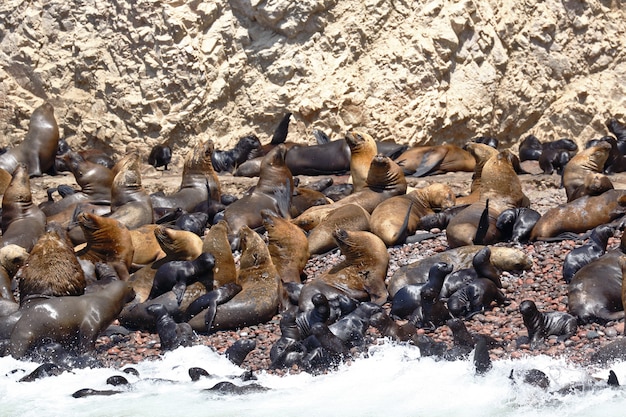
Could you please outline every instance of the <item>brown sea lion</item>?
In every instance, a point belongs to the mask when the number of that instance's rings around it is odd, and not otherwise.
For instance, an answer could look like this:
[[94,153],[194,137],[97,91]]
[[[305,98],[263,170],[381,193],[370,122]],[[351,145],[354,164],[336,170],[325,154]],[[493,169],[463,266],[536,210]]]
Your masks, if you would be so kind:
[[212,163],[212,155],[214,151],[214,146],[213,141],[209,140],[204,142],[198,142],[193,148],[187,156],[184,163],[181,183],[179,189],[175,193],[163,196],[155,195],[151,195],[152,206],[156,208],[175,208],[179,207],[186,211],[191,212],[199,204],[207,200],[211,200],[216,202],[220,202],[221,196],[221,188],[217,174],[214,169]]
[[[445,262],[454,266],[454,271],[471,267],[475,256],[484,246],[482,245],[471,245],[447,250],[430,256],[400,268],[388,279],[388,287],[390,295],[392,298],[399,289],[409,284],[417,284],[426,282],[430,268],[434,264],[438,262]],[[497,268],[504,271],[518,271],[530,269],[533,263],[531,258],[525,253],[519,249],[494,246],[490,246],[491,252],[490,261]]]
[[420,177],[460,171],[472,172],[475,167],[475,159],[470,153],[456,145],[448,144],[443,145],[423,146],[416,146],[408,149],[395,159],[403,169],[405,175],[409,176]]
[[208,252],[214,255],[215,261],[215,265],[213,269],[214,283],[214,289],[232,282],[237,282],[237,270],[235,262],[228,239],[229,230],[228,225],[224,220],[220,220],[209,229],[203,239],[202,252]]
[[348,231],[339,229],[333,233],[341,252],[345,256],[344,260],[313,280],[306,282],[301,291],[299,301],[299,310],[306,311],[313,308],[311,298],[315,293],[322,292],[329,299],[335,298],[336,294],[344,294],[359,301],[369,301],[381,305],[387,301],[388,295],[385,281],[389,260],[389,254],[386,246],[382,240],[372,233],[365,231]]
[[152,204],[150,197],[142,185],[140,156],[136,153],[131,153],[126,157],[119,161],[114,168],[115,176],[111,188],[111,213],[108,217],[118,220],[128,228],[133,229],[143,225],[153,223],[154,219]]
[[6,245],[0,249],[0,299],[5,299],[14,302],[16,302],[13,294],[12,281],[15,275],[25,262],[29,254],[23,247],[16,245]]
[[268,234],[268,249],[274,264],[281,278],[282,282],[290,282],[301,283],[301,277],[303,274],[304,268],[310,257],[309,246],[307,237],[301,229],[289,221],[267,210],[262,210],[261,214],[263,218],[263,225]]
[[257,184],[252,191],[246,194],[241,198],[227,206],[224,212],[224,217],[230,228],[229,240],[233,249],[238,247],[239,230],[244,225],[254,229],[262,225],[261,210],[268,209],[285,218],[290,218],[289,213],[294,187],[293,177],[285,163],[286,147],[282,144],[275,147],[263,158],[260,175]]
[[0,246],[5,246],[11,244],[16,244],[23,247],[29,252],[40,236],[45,232],[46,216],[33,201],[31,191],[29,178],[26,165],[19,163],[14,171],[13,177],[2,198],[2,211],[0,219],[0,226],[2,233]]
[[608,157],[611,150],[611,145],[606,142],[599,142],[596,146],[592,146],[581,151],[571,158],[571,159],[564,168],[562,180],[566,193],[568,202],[586,195],[598,195],[607,189],[599,190],[592,188],[588,188],[590,184],[598,184],[606,186],[612,182],[600,179],[590,180],[586,176],[602,174],[604,165]]
[[481,190],[480,184],[481,184],[482,171],[485,164],[490,158],[498,154],[497,149],[485,144],[471,142],[465,145],[464,149],[468,151],[475,158],[475,165],[474,172],[472,176],[472,182],[470,188],[470,194],[465,196],[461,196],[457,198],[457,204],[469,204],[477,202],[480,198]]
[[52,105],[46,102],[35,109],[31,116],[28,131],[23,141],[17,146],[0,155],[0,168],[12,173],[20,163],[26,164],[28,176],[39,176],[53,168],[58,146],[59,132],[57,122],[54,116],[54,109]]
[[[446,234],[449,246],[452,248],[465,245],[476,244],[488,244],[498,242],[500,234],[496,226],[497,217],[504,210],[517,207],[527,207],[530,203],[528,198],[523,192],[520,181],[513,167],[512,160],[512,153],[508,150],[503,150],[489,159],[483,166],[480,185],[480,200],[460,212],[451,219],[446,229]],[[480,225],[481,216],[488,210],[488,224]],[[485,227],[481,242],[475,242],[480,227]]]
[[370,214],[364,208],[357,204],[341,205],[327,215],[321,223],[310,231],[307,237],[309,250],[311,254],[321,254],[330,251],[338,246],[333,234],[337,229],[341,229],[353,231],[370,231]]
[[205,323],[205,314],[198,314],[188,322],[196,332],[202,332],[232,329],[263,323],[271,319],[278,311],[280,300],[281,281],[266,244],[261,237],[247,226],[243,225],[240,230],[240,241],[242,249],[238,281],[242,288],[233,298],[226,302],[217,306],[214,318],[211,323]]
[[165,253],[162,249],[154,233],[158,225],[154,224],[146,224],[132,230],[129,230],[132,244],[134,250],[132,264],[134,268],[147,265],[165,256]]
[[289,212],[291,218],[295,218],[311,207],[316,206],[331,204],[333,201],[320,191],[298,186],[294,190],[294,194],[292,197]]
[[75,253],[79,259],[90,261],[95,264],[99,262],[110,263],[115,269],[120,279],[126,280],[130,277],[128,271],[132,264],[134,249],[132,246],[132,240],[128,228],[118,221],[112,218],[100,216],[88,212],[84,212],[78,215],[77,221],[85,236],[86,242],[86,246]]
[[9,353],[16,358],[22,358],[37,346],[51,341],[57,342],[70,351],[79,354],[90,352],[95,349],[95,342],[100,333],[116,319],[125,304],[132,299],[134,295],[131,287],[124,281],[114,281],[93,292],[78,296],[69,296],[46,298],[33,298],[21,307],[21,316],[15,325],[11,334]]
[[542,240],[553,237],[565,232],[583,233],[602,224],[609,223],[622,216],[626,213],[626,191],[613,189],[596,196],[584,196],[570,202],[564,203],[549,209],[540,217],[531,232],[530,240]]
[[371,231],[381,238],[387,246],[403,243],[407,236],[413,235],[420,225],[421,217],[455,205],[456,199],[452,189],[446,184],[435,183],[425,187],[414,190],[404,195],[391,197],[381,203],[373,210],[370,220]]
[[377,205],[388,198],[406,193],[407,187],[407,183],[401,168],[393,161],[382,154],[378,154],[372,159],[367,178],[367,186],[359,192],[355,192],[331,204],[327,205],[311,207],[292,221],[306,231],[318,225],[328,214],[340,206],[354,203],[359,205],[370,213],[375,209]]
[[75,254],[74,249],[65,232],[59,227],[52,227],[37,240],[24,265],[18,274],[19,282],[20,304],[23,305],[26,300],[33,296],[75,296],[84,294],[86,281],[83,270]]
[[370,135],[362,131],[355,130],[351,130],[346,133],[345,138],[350,150],[350,170],[354,192],[360,191],[366,187],[369,170],[372,160],[378,153],[376,142]]

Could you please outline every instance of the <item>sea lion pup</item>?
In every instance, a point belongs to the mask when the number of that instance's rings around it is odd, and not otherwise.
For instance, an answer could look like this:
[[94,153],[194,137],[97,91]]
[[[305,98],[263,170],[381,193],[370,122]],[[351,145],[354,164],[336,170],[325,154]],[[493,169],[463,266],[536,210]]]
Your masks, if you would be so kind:
[[73,248],[64,230],[51,224],[46,232],[38,240],[31,251],[24,266],[20,269],[19,278],[20,304],[24,304],[25,300],[32,296],[74,296],[81,295],[85,292],[86,282],[83,270],[74,252]]
[[195,207],[199,204],[207,200],[220,203],[221,197],[221,189],[218,177],[213,167],[211,160],[214,149],[213,141],[209,140],[204,142],[199,141],[187,155],[184,162],[182,178],[179,190],[172,194],[163,196],[155,194],[151,195],[152,207],[157,208],[175,208],[179,207],[188,212],[193,212]]
[[[613,188],[612,183],[602,174],[604,165],[609,155],[612,146],[606,142],[600,142],[598,145],[590,147],[579,152],[571,159],[564,169],[562,179],[566,193],[568,203],[585,195],[597,195],[607,190]],[[592,175],[592,178],[587,178]]]
[[609,131],[616,137],[618,149],[622,155],[626,155],[626,125],[620,122],[615,118],[611,117],[607,122],[606,125]]
[[23,141],[17,146],[0,155],[0,168],[12,173],[21,162],[27,166],[27,172],[30,177],[39,176],[53,168],[58,146],[59,132],[57,122],[54,116],[54,109],[52,105],[46,102],[34,110],[30,118],[28,131]]
[[489,246],[485,246],[474,255],[471,268],[463,268],[455,271],[446,276],[439,293],[440,298],[445,299],[449,298],[455,291],[478,278],[486,278],[492,280],[497,288],[502,288],[502,283],[500,277],[501,271],[491,263],[491,250]]
[[530,300],[525,300],[521,302],[519,309],[522,315],[524,324],[527,329],[530,342],[531,349],[535,349],[542,345],[545,339],[551,335],[556,335],[559,342],[563,342],[575,334],[577,330],[577,322],[575,317],[570,314],[562,312],[540,312],[534,302]]
[[369,172],[371,162],[378,153],[376,143],[370,135],[360,130],[351,130],[346,133],[345,138],[350,150],[350,166],[349,166],[353,187],[353,193],[364,189],[367,185],[367,179]]
[[462,317],[469,318],[477,314],[482,312],[489,307],[493,301],[500,306],[508,302],[506,297],[496,285],[494,282],[486,278],[478,278],[455,291],[447,300],[448,310],[453,317]]
[[260,175],[257,184],[252,191],[246,194],[241,198],[227,206],[224,212],[224,217],[230,228],[229,240],[233,249],[238,247],[238,237],[240,229],[245,225],[253,229],[261,226],[263,221],[260,212],[264,209],[271,210],[278,215],[284,218],[289,218],[289,209],[294,188],[293,176],[285,164],[286,147],[281,144],[274,148],[263,158]]
[[463,320],[459,318],[452,318],[446,321],[446,324],[452,332],[453,338],[453,346],[444,353],[443,357],[447,360],[465,359],[475,347],[477,342],[481,339],[485,341],[487,349],[498,347],[503,347],[503,343],[498,341],[490,336],[484,334],[469,332]]
[[310,254],[322,254],[331,250],[337,247],[337,243],[333,235],[334,231],[340,228],[345,230],[358,231],[370,231],[370,214],[364,208],[357,204],[347,204],[338,207],[327,215],[324,221],[312,229],[307,236],[308,244]]
[[228,348],[225,350],[224,354],[232,363],[238,366],[241,366],[247,356],[250,352],[256,348],[256,341],[253,339],[238,339]]
[[32,299],[22,306],[23,313],[13,329],[10,340],[10,354],[16,358],[23,358],[30,351],[42,343],[57,342],[70,351],[79,354],[95,350],[95,342],[101,331],[107,328],[117,317],[126,303],[134,297],[133,289],[125,281],[114,281],[103,286],[98,291],[78,296],[67,296],[42,299]]
[[614,231],[613,227],[606,225],[600,225],[592,230],[591,234],[587,243],[570,251],[566,256],[563,263],[563,278],[566,283],[570,283],[573,276],[580,268],[592,261],[600,257],[605,253],[609,238],[613,236]]
[[532,229],[530,240],[545,240],[559,236],[565,232],[582,233],[592,229],[600,225],[610,223],[626,214],[626,191],[613,189],[596,196],[584,196],[570,202],[560,204],[547,210],[540,218]]
[[501,241],[524,242],[529,240],[532,230],[541,216],[541,214],[535,210],[527,207],[519,207],[505,210],[497,217],[496,224],[496,228],[501,232]]
[[272,260],[283,283],[290,282],[301,283],[301,278],[304,274],[304,268],[310,257],[309,246],[307,237],[299,227],[268,210],[262,210],[263,225],[268,234],[268,249],[271,256]]
[[427,281],[422,284],[409,284],[399,289],[393,296],[390,313],[392,315],[404,319],[413,313],[421,316],[421,312],[416,312],[417,309],[421,309],[421,295],[422,291],[428,288],[433,288],[435,293],[439,295],[446,277],[452,272],[453,266],[444,262],[437,262],[430,268]]
[[192,283],[199,282],[210,292],[213,288],[213,269],[215,262],[213,255],[209,253],[203,253],[196,258],[190,261],[171,261],[164,264],[159,267],[153,279],[152,289],[147,299],[153,299],[162,294],[173,289],[176,286],[181,288],[180,294],[184,293],[184,289]]
[[134,252],[134,249],[131,244],[132,240],[128,228],[118,221],[112,218],[100,216],[87,212],[83,212],[78,215],[77,221],[85,236],[86,242],[85,247],[76,252],[76,256],[80,259],[90,261],[95,264],[99,262],[111,263],[121,280],[128,280],[129,276],[128,270],[131,266]]
[[164,351],[173,350],[181,346],[191,346],[195,337],[193,331],[188,323],[176,323],[166,308],[161,304],[153,304],[147,307],[147,312],[154,317],[156,325],[156,330],[159,337],[161,348]]
[[118,162],[114,168],[117,173],[114,178],[111,188],[111,214],[107,216],[119,221],[130,229],[134,229],[143,225],[153,223],[154,217],[152,203],[150,197],[145,190],[142,185],[140,166],[140,159],[138,153],[132,153]]
[[256,135],[250,134],[240,138],[234,148],[229,150],[214,150],[211,156],[211,160],[213,167],[216,172],[232,172],[240,165],[246,161],[261,156],[262,150],[262,146],[260,141]]
[[542,151],[542,145],[538,138],[531,134],[524,138],[520,144],[518,151],[519,157],[521,162],[528,160],[538,160],[541,155]]
[[404,195],[394,196],[382,202],[374,209],[370,218],[371,231],[382,239],[388,247],[404,243],[407,236],[412,236],[420,226],[420,221],[422,217],[440,210],[452,207],[456,204],[456,198],[451,188],[445,184],[435,183],[422,188],[416,189]]
[[45,232],[46,216],[32,200],[31,187],[26,165],[22,164],[18,164],[13,173],[13,177],[2,198],[2,209],[0,217],[0,228],[2,233],[0,246],[5,246],[11,244],[15,244],[25,248],[29,253],[32,248],[40,236]]
[[267,246],[260,235],[244,224],[240,230],[240,240],[242,251],[239,270],[238,282],[242,290],[225,303],[217,305],[213,320],[205,320],[204,314],[198,314],[188,322],[195,331],[204,333],[237,328],[266,322],[278,313],[280,300],[281,284],[280,277],[273,263]]
[[311,207],[292,221],[306,231],[310,230],[317,225],[331,212],[342,205],[353,204],[358,204],[370,213],[374,210],[377,205],[388,198],[398,195],[405,194],[407,189],[407,183],[401,168],[397,164],[387,157],[381,154],[377,154],[372,160],[368,174],[366,187],[362,190],[351,194],[331,204],[320,206]]
[[408,149],[396,158],[396,162],[403,168],[404,174],[408,176],[420,177],[460,171],[473,172],[475,167],[475,159],[470,153],[458,146],[450,144],[441,144],[443,145],[423,146],[416,146]]
[[[480,186],[480,200],[464,209],[451,219],[446,229],[447,242],[451,248],[478,243],[479,244],[488,244],[497,242],[500,238],[500,234],[495,225],[498,215],[503,211],[510,208],[529,206],[529,200],[522,190],[521,183],[512,165],[511,158],[511,151],[503,150],[489,159],[485,164],[482,171]],[[481,242],[473,242],[482,229],[484,238]],[[486,201],[490,202],[486,208]],[[481,224],[481,217],[485,217]],[[488,214],[488,217],[482,213]]]
[[305,312],[313,307],[311,297],[318,292],[322,292],[329,299],[335,298],[336,294],[344,294],[358,301],[370,301],[381,305],[387,301],[388,293],[384,282],[389,262],[389,254],[386,246],[382,240],[372,233],[364,231],[348,231],[339,228],[333,234],[342,253],[345,257],[344,260],[316,278],[315,280],[307,281],[302,288],[299,299],[299,309]]
[[[0,299],[5,299],[14,302],[16,301],[13,294],[12,281],[19,269],[24,265],[29,254],[23,247],[16,245],[6,245],[0,249]],[[0,314],[1,317],[4,314]]]
[[171,162],[172,156],[172,151],[170,147],[165,143],[153,146],[148,157],[148,164],[152,166],[156,169],[160,167],[164,167],[164,171],[168,171],[168,166]]
[[[391,298],[401,288],[406,285],[426,282],[429,272],[431,266],[438,262],[445,262],[454,265],[454,271],[472,266],[476,253],[480,251],[485,246],[481,245],[472,245],[447,250],[430,256],[399,268],[388,280],[388,287]],[[490,260],[494,267],[502,271],[527,270],[531,268],[533,264],[532,260],[526,253],[519,249],[495,246],[490,246],[491,253]]]

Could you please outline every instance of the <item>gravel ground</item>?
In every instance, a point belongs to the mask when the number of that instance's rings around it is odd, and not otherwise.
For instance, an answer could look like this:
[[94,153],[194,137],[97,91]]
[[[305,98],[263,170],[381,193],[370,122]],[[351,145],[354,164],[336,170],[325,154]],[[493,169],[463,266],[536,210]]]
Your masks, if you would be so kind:
[[[579,325],[577,334],[565,342],[557,342],[556,338],[548,339],[545,348],[533,350],[526,344],[520,344],[519,339],[527,335],[518,306],[523,299],[534,300],[540,311],[567,311],[567,286],[562,279],[562,264],[567,252],[585,242],[571,240],[552,243],[539,242],[524,244],[499,243],[498,246],[515,246],[528,254],[533,260],[532,270],[520,272],[506,272],[502,274],[503,290],[510,301],[509,305],[493,308],[466,320],[466,325],[470,331],[488,334],[505,343],[504,347],[491,350],[492,360],[542,354],[565,357],[574,362],[585,364],[591,352],[625,333],[623,320],[602,325],[594,324]],[[222,331],[209,336],[200,335],[195,343],[213,347],[217,352],[223,352],[239,338],[253,338],[256,342],[256,347],[247,357],[241,367],[253,370],[267,370],[270,364],[269,353],[272,344],[280,337],[279,320],[278,314],[270,322],[233,331]],[[162,353],[158,335],[144,332],[132,332],[125,336],[100,337],[97,344],[97,357],[109,366],[118,367],[144,360],[157,360]],[[531,207],[543,214],[548,208],[565,201],[565,191],[559,187],[560,179],[557,175],[547,176],[542,174],[534,162],[525,162],[524,168],[532,174],[520,176],[524,191],[531,199]],[[391,259],[388,272],[388,278],[398,267],[448,249],[445,233],[434,239],[389,248]],[[157,190],[172,191],[179,187],[180,173],[175,170],[165,173],[148,170],[144,176],[144,186],[150,193]],[[468,192],[471,179],[471,173],[453,173],[419,179],[409,179],[410,186],[421,187],[434,182],[447,182],[458,193]],[[238,195],[244,190],[256,183],[256,179],[240,178],[225,175],[221,176],[222,192]],[[310,279],[339,260],[339,256],[335,254],[313,257],[309,262],[305,271]],[[63,182],[72,184],[73,177],[66,175],[61,177],[45,177],[33,181],[33,193],[43,199],[46,187]],[[452,333],[447,326],[443,326],[427,334],[435,340],[452,345]],[[626,175],[618,174],[611,177],[616,188],[626,188]],[[369,343],[379,343],[381,337],[374,328],[368,331]],[[609,240],[608,249],[617,248],[619,243],[620,232]],[[319,179],[314,177],[303,177],[300,182],[305,183]],[[335,182],[345,181],[346,177],[335,177]]]

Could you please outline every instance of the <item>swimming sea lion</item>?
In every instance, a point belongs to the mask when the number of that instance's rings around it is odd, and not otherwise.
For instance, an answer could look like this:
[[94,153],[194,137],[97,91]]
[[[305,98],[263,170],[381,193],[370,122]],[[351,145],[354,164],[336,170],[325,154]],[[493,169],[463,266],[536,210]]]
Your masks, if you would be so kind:
[[450,144],[442,144],[444,145],[422,146],[415,146],[407,150],[397,157],[396,161],[403,168],[404,174],[408,176],[419,177],[430,175],[435,175],[444,173],[461,171],[472,172],[475,167],[475,160],[471,154],[458,146]]
[[527,329],[530,340],[530,345],[531,349],[537,349],[549,335],[556,335],[559,342],[563,342],[575,334],[577,330],[577,325],[576,318],[570,314],[556,311],[552,312],[540,312],[534,302],[530,300],[525,300],[520,303],[519,309],[522,315],[524,324]]
[[96,337],[118,316],[124,305],[134,297],[132,289],[125,281],[114,281],[104,286],[99,290],[92,293],[76,296],[68,296],[38,299],[31,299],[21,307],[23,311],[11,334],[10,343],[10,354],[16,358],[22,358],[32,349],[44,341],[57,341],[70,351],[80,354],[95,350]]
[[59,129],[54,114],[54,109],[52,105],[46,102],[34,110],[30,118],[28,131],[23,141],[17,146],[0,155],[0,168],[12,173],[19,164],[25,164],[28,175],[32,177],[41,175],[49,170],[53,167],[57,151],[59,135]]

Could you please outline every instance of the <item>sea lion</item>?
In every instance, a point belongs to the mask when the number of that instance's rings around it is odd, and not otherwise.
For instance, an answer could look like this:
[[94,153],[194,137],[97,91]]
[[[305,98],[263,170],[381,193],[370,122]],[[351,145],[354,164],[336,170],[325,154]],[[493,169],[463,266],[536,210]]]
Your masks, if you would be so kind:
[[295,218],[311,207],[330,204],[334,201],[327,197],[320,191],[310,189],[299,186],[294,189],[294,193],[292,197],[289,212],[291,218]]
[[[406,285],[426,282],[428,275],[431,266],[437,262],[444,262],[454,265],[454,271],[472,266],[475,255],[485,246],[479,245],[472,245],[451,249],[435,254],[402,267],[397,270],[388,280],[388,287],[391,298],[401,288]],[[500,270],[507,271],[518,271],[530,269],[533,263],[531,258],[524,252],[518,249],[495,246],[490,246],[491,253],[490,260],[493,265]]]
[[12,302],[16,301],[13,294],[12,281],[17,272],[24,264],[29,255],[29,254],[23,247],[11,244],[13,245],[7,245],[0,248],[0,299],[4,299]]
[[427,281],[422,284],[409,284],[399,289],[393,296],[390,313],[392,315],[404,319],[411,315],[423,316],[422,312],[416,312],[416,309],[421,309],[422,299],[422,291],[428,290],[438,296],[444,283],[445,278],[452,272],[453,266],[444,262],[437,262],[430,268]]
[[203,142],[199,140],[187,155],[185,159],[180,187],[175,193],[163,196],[155,194],[150,196],[153,208],[175,208],[179,207],[188,212],[193,212],[196,206],[206,200],[210,200],[219,203],[221,199],[221,188],[218,177],[213,167],[211,158],[214,151],[214,146],[213,141],[209,140]]
[[12,331],[10,341],[10,354],[16,358],[22,358],[32,349],[43,342],[55,341],[61,344],[70,351],[80,354],[95,350],[95,340],[100,333],[115,320],[125,304],[134,297],[132,289],[125,281],[114,281],[91,293],[78,296],[68,296],[38,299],[31,299],[21,307],[22,314]]
[[17,146],[0,155],[0,168],[12,174],[19,164],[25,164],[27,172],[30,177],[40,176],[44,173],[53,168],[58,146],[59,132],[57,122],[54,116],[54,109],[52,105],[46,102],[41,105],[34,110],[30,118],[28,131],[23,141]]
[[253,325],[270,320],[278,311],[280,300],[280,277],[273,263],[267,246],[261,237],[247,226],[243,225],[240,230],[240,240],[242,251],[240,262],[238,281],[242,288],[233,298],[226,302],[217,306],[213,322],[205,324],[204,316],[200,314],[188,321],[195,331],[205,333],[220,330],[224,330]]
[[387,246],[391,246],[403,243],[407,236],[413,235],[420,226],[420,219],[427,214],[454,206],[456,202],[456,198],[451,188],[445,184],[436,183],[414,190],[404,195],[394,196],[380,203],[372,212],[370,223],[371,231],[381,238]]
[[544,149],[541,154],[538,161],[539,162],[539,166],[542,170],[544,174],[549,175],[555,172],[559,175],[562,175],[564,169],[567,164],[576,153],[565,149]]
[[172,150],[166,143],[153,146],[148,157],[148,164],[152,166],[156,169],[160,167],[164,167],[164,171],[168,171],[168,166],[171,162],[172,156]]
[[163,304],[153,304],[147,307],[147,312],[153,316],[156,323],[155,327],[160,340],[161,350],[166,351],[175,349],[181,346],[191,346],[195,336],[191,327],[188,323],[176,323]]
[[500,238],[502,241],[525,242],[529,240],[532,230],[541,216],[541,214],[535,210],[527,207],[518,207],[516,208],[506,209],[498,215],[495,226],[500,232]]
[[605,253],[609,238],[613,236],[614,231],[613,227],[606,225],[600,225],[592,230],[591,234],[587,243],[570,251],[566,256],[563,263],[563,278],[566,283],[570,283],[573,276],[581,267],[600,257]]
[[251,228],[256,228],[262,225],[263,220],[260,213],[264,209],[268,209],[284,218],[289,218],[289,209],[294,188],[293,176],[285,164],[286,147],[281,144],[272,149],[263,159],[259,179],[254,189],[238,200],[230,204],[224,211],[224,217],[230,228],[229,240],[233,249],[238,248],[238,237],[240,229],[245,225]]
[[444,145],[420,146],[415,146],[407,150],[397,157],[396,162],[403,168],[404,174],[408,176],[420,177],[460,171],[473,172],[475,167],[475,160],[470,153],[458,146],[450,144],[442,144]]
[[134,249],[132,264],[133,268],[137,268],[143,265],[151,264],[153,262],[165,256],[165,254],[155,236],[154,232],[158,225],[154,224],[146,224],[130,231],[131,242]]
[[612,117],[607,121],[606,125],[609,131],[615,135],[617,142],[617,146],[619,150],[622,155],[626,155],[626,125],[620,122],[616,118]]
[[603,172],[606,174],[611,174],[626,171],[626,156],[620,152],[619,146],[618,142],[616,138],[612,136],[604,136],[598,139],[592,139],[586,143],[586,147],[596,146],[600,142],[606,142],[611,145],[611,149],[608,157],[603,167]]
[[330,251],[338,246],[333,236],[334,231],[340,228],[345,230],[358,231],[370,231],[370,214],[364,208],[357,204],[342,205],[331,212],[325,217],[324,221],[309,231],[307,238],[308,243],[308,247],[310,254],[321,254]]
[[342,139],[328,142],[329,143],[308,146],[304,145],[297,145],[290,147],[285,157],[286,163],[293,175],[307,175],[311,176],[322,175],[342,175],[349,171],[351,167],[351,149],[347,141]]
[[485,246],[474,255],[471,268],[463,268],[455,271],[446,276],[439,293],[440,298],[445,299],[449,298],[455,291],[478,278],[487,278],[494,282],[497,288],[502,288],[502,283],[500,277],[500,271],[491,262],[491,247]]
[[[604,165],[609,155],[612,146],[606,142],[600,142],[598,145],[590,147],[579,152],[571,159],[564,169],[562,179],[563,185],[565,189],[567,197],[567,201],[569,202],[586,195],[597,195],[607,190],[593,188],[592,185],[598,183],[608,186],[609,183],[612,189],[611,181],[602,181],[597,174],[602,175]],[[589,181],[588,175],[595,175],[596,179]]]
[[520,303],[519,311],[522,315],[524,324],[527,329],[530,342],[531,349],[537,349],[549,335],[556,335],[559,342],[563,342],[575,334],[577,330],[577,325],[576,318],[570,314],[556,311],[552,312],[540,312],[535,303],[531,300],[525,300]]
[[4,246],[14,244],[21,246],[30,252],[32,248],[41,235],[45,232],[46,216],[33,201],[31,191],[29,178],[26,165],[21,163],[18,164],[13,173],[13,177],[2,198],[2,209],[0,219],[0,228],[2,232],[0,246]]
[[543,240],[557,236],[565,232],[583,233],[600,225],[612,222],[626,213],[626,191],[613,189],[596,196],[584,196],[570,202],[560,204],[547,210],[540,218],[534,226],[530,235],[530,241]]
[[339,229],[332,233],[345,259],[312,281],[307,281],[302,288],[299,299],[299,309],[305,311],[312,308],[311,297],[318,292],[324,293],[329,300],[339,294],[344,294],[358,301],[371,301],[377,304],[382,304],[388,300],[388,293],[384,282],[389,261],[389,254],[386,246],[382,240],[372,233],[364,231],[348,231]]
[[494,302],[499,305],[505,304],[507,300],[505,296],[490,279],[483,278],[479,278],[464,286],[452,294],[447,300],[448,309],[451,315],[455,317],[462,317],[469,318],[477,314],[482,312]]
[[526,137],[520,142],[518,152],[519,157],[521,162],[528,160],[538,160],[541,155],[542,151],[542,145],[538,138],[531,134]]
[[471,142],[462,147],[474,157],[475,161],[474,171],[472,177],[472,182],[470,186],[470,192],[468,195],[458,196],[456,203],[460,205],[465,204],[470,204],[479,201],[481,193],[481,186],[480,188],[482,171],[486,162],[492,157],[498,154],[498,151],[494,148],[485,144],[479,143],[473,143]]
[[38,239],[28,257],[24,266],[20,269],[19,278],[20,304],[24,303],[29,297],[36,296],[77,296],[85,293],[86,281],[83,270],[75,254],[74,249],[64,231],[59,228],[52,227]]
[[131,153],[126,157],[119,161],[114,168],[114,172],[117,171],[113,180],[111,187],[111,214],[107,217],[117,220],[128,228],[133,229],[143,225],[153,223],[154,219],[153,208],[150,197],[145,190],[142,185],[140,166],[140,159],[138,153]]
[[262,148],[261,142],[256,135],[250,134],[240,138],[234,148],[229,150],[214,150],[211,156],[212,165],[216,172],[233,172],[235,169],[248,160],[261,156]]
[[256,341],[253,339],[238,339],[228,348],[225,350],[224,354],[232,363],[238,366],[241,366],[247,356],[250,352],[256,348]]
[[359,191],[365,188],[367,184],[367,180],[369,173],[370,165],[374,157],[378,154],[376,142],[369,134],[359,130],[351,130],[346,133],[345,138],[350,150],[350,162],[349,166],[353,187],[353,192]]
[[200,282],[210,292],[213,288],[213,268],[215,263],[215,259],[212,254],[205,252],[193,260],[187,261],[172,261],[165,263],[158,268],[154,277],[151,291],[147,299],[153,299],[162,294],[173,289],[174,286],[178,286],[183,289],[195,282]]
[[212,254],[215,260],[215,264],[213,268],[214,288],[220,287],[228,283],[237,281],[237,271],[234,258],[230,246],[228,239],[228,225],[225,220],[220,220],[209,229],[202,241],[202,252],[207,252]]
[[301,278],[306,264],[310,258],[309,245],[307,237],[301,229],[289,221],[267,210],[262,210],[261,215],[263,219],[263,225],[268,235],[268,249],[273,262],[283,283],[290,282],[301,283]]

